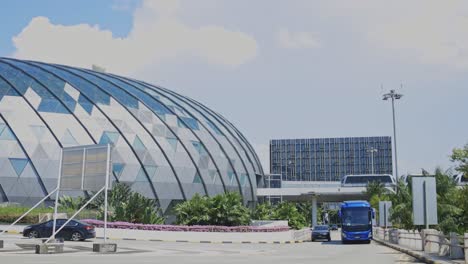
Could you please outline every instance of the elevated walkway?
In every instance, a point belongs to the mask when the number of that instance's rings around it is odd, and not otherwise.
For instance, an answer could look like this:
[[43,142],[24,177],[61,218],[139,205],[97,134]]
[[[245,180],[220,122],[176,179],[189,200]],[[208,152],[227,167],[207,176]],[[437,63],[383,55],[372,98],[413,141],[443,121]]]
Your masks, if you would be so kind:
[[257,197],[282,197],[283,200],[290,201],[310,201],[315,196],[318,202],[341,202],[347,200],[359,200],[366,199],[364,192],[367,187],[357,186],[342,187],[340,181],[332,182],[315,182],[293,181],[282,181],[281,188],[257,188]]

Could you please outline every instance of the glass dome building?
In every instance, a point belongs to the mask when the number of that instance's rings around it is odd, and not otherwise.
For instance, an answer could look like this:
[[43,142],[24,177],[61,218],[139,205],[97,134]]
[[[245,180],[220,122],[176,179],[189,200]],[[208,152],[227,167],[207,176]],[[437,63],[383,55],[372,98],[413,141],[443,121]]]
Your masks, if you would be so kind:
[[111,143],[113,147],[112,156],[112,178],[116,181],[128,184],[134,190],[148,197],[158,200],[163,212],[175,203],[191,198],[196,193],[209,196],[230,191],[240,192],[246,205],[253,203],[256,199],[257,176],[263,175],[262,167],[253,148],[236,127],[219,114],[196,101],[164,88],[141,81],[111,74],[67,66],[6,58],[0,58],[0,202],[15,202],[23,204],[33,204],[56,188],[61,148],[70,146]]

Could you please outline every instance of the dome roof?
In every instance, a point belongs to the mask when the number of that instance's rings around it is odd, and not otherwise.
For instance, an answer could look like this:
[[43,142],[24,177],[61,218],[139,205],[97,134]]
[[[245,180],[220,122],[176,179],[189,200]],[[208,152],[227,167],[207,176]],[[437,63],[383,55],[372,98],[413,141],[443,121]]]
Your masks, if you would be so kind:
[[0,58],[0,167],[0,199],[11,202],[32,203],[39,200],[56,187],[60,149],[69,146],[112,143],[113,147],[112,156],[113,165],[112,174],[115,181],[127,183],[135,190],[148,197],[157,199],[164,210],[173,202],[188,199],[196,193],[212,195],[228,191],[236,191],[241,193],[246,203],[255,201],[256,174],[263,174],[258,157],[250,144],[234,125],[219,114],[196,101],[164,88],[141,81],[106,73],[60,65],[4,58]]

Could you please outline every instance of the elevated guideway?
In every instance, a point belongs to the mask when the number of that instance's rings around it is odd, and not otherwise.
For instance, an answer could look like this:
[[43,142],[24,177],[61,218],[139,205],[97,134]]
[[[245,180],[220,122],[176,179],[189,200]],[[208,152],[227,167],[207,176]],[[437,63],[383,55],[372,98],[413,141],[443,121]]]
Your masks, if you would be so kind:
[[279,197],[287,201],[309,201],[313,199],[311,198],[316,196],[317,202],[341,202],[347,200],[359,200],[366,199],[364,192],[367,187],[359,186],[350,186],[343,187],[339,181],[333,182],[319,182],[297,181],[282,181],[281,188],[257,188],[257,198]]
[[[267,200],[272,197],[279,198],[284,201],[312,201],[312,226],[317,225],[317,202],[342,202],[348,200],[367,200],[367,196],[363,193],[366,191],[366,186],[361,184],[357,186],[348,185],[343,187],[340,181],[322,182],[317,181],[313,182],[307,181],[281,181],[280,185],[275,188],[257,188],[257,198]],[[395,190],[391,187],[385,187],[392,192]]]

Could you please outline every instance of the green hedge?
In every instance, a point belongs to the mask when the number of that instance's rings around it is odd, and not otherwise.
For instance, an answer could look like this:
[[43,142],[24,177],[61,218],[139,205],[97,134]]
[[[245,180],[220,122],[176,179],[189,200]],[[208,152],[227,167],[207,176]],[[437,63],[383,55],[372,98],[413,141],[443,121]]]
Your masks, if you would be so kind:
[[[0,207],[0,223],[8,224],[12,223],[22,215],[30,209],[30,207],[24,207],[8,206],[6,207]],[[33,224],[38,222],[39,218],[39,214],[48,213],[53,213],[55,209],[51,208],[41,207],[35,209],[18,222],[24,224]],[[84,210],[78,215],[77,219],[91,218],[95,218],[97,214],[94,210]],[[68,216],[70,216],[76,211],[70,210],[59,210],[59,213],[67,213]]]

